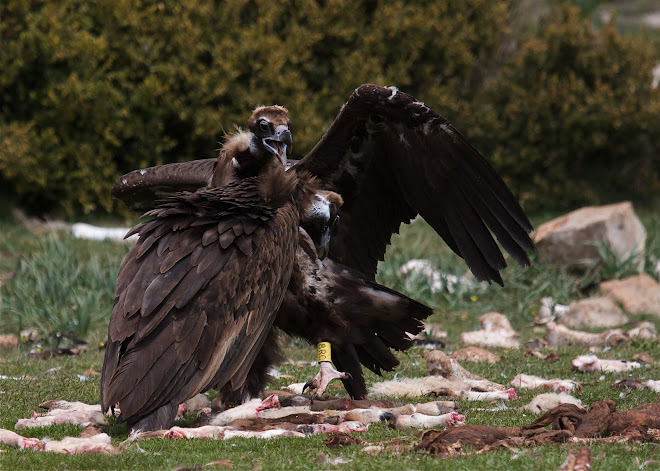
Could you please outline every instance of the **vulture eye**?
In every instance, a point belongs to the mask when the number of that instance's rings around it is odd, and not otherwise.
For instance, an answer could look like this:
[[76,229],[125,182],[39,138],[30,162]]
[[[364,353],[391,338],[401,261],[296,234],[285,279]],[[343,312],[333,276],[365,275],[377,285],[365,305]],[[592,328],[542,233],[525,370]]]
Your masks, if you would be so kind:
[[259,124],[261,131],[267,132],[271,129],[270,128],[268,121],[264,120],[260,120]]

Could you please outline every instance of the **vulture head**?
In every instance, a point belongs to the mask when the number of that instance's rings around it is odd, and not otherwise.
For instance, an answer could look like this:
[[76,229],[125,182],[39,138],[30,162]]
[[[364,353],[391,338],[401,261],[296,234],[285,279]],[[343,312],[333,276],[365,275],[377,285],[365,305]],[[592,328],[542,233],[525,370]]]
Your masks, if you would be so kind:
[[315,194],[310,206],[306,208],[304,216],[301,221],[301,225],[309,235],[316,248],[318,259],[324,259],[329,250],[329,244],[332,232],[339,220],[338,213],[343,201],[340,195],[331,191],[320,190]]
[[239,130],[236,134],[229,136],[220,150],[220,155],[209,184],[210,187],[220,187],[238,179],[253,177],[275,166],[285,169],[287,162],[287,150],[292,144],[292,135],[289,129],[289,117],[286,108],[279,106],[262,106],[255,109],[247,122],[248,131]]
[[286,151],[292,144],[292,135],[289,129],[290,122],[287,109],[280,106],[276,106],[259,107],[254,110],[248,122],[248,128],[252,136],[250,144],[250,149],[255,156],[270,153],[278,157],[284,167],[287,162]]

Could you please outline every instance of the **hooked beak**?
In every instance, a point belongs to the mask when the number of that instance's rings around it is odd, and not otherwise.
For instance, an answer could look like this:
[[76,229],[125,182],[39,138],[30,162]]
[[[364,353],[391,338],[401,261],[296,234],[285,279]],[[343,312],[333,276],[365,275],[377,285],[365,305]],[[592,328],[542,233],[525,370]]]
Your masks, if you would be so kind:
[[281,125],[276,128],[274,135],[263,138],[262,142],[265,148],[278,157],[284,166],[286,167],[287,161],[286,151],[292,144],[292,135],[287,126]]
[[329,252],[329,246],[332,234],[339,220],[339,215],[337,215],[331,224],[325,227],[325,228],[321,235],[320,241],[318,245],[316,245],[317,256],[319,260],[323,260],[327,256]]

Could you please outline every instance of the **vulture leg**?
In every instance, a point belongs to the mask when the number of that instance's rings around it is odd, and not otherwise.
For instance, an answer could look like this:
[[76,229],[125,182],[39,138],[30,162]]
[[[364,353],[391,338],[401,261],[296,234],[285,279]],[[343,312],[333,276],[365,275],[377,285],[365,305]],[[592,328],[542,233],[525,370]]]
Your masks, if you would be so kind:
[[304,387],[303,391],[309,387],[311,389],[317,389],[312,397],[321,397],[323,396],[328,385],[333,379],[341,379],[345,380],[351,378],[350,373],[340,372],[334,369],[330,361],[320,361],[319,366],[319,371],[312,380],[307,382]]
[[145,416],[137,418],[132,417],[126,421],[128,431],[134,431],[144,430],[146,431],[168,429],[176,417],[179,405],[177,404],[168,403],[162,406],[151,413]]

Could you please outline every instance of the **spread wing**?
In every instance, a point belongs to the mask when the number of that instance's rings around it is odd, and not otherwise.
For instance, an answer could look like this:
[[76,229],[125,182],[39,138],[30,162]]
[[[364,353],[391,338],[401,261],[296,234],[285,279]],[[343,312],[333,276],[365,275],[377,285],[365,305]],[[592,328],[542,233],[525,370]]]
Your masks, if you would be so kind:
[[382,259],[392,234],[398,231],[399,226],[420,214],[467,264],[478,279],[503,283],[499,271],[507,265],[492,235],[522,265],[529,265],[528,251],[533,250],[533,244],[528,234],[533,228],[520,206],[504,183],[486,161],[447,120],[416,99],[395,89],[367,84],[356,89],[322,139],[292,170],[306,170],[319,178],[325,188],[339,193],[345,201],[340,211],[341,221],[330,242],[329,257],[373,277],[376,271],[377,262]]
[[120,177],[115,183],[111,191],[112,197],[121,200],[131,209],[138,211],[145,211],[154,208],[158,201],[171,194],[183,191],[193,191],[206,186],[213,172],[218,159],[202,159],[179,163],[175,163],[135,170]]
[[246,182],[224,188],[179,195],[149,214],[155,218],[134,227],[133,232],[141,235],[122,264],[118,278],[115,301],[109,328],[109,340],[102,373],[101,402],[104,410],[119,401],[122,419],[134,422],[168,404],[176,405],[210,386],[229,384],[233,390],[241,387],[256,355],[269,332],[289,279],[294,257],[295,244],[281,244],[282,238],[297,239],[298,221],[293,211],[273,210],[260,204],[260,199],[241,192]]
[[[217,159],[200,159],[190,161],[174,163],[134,170],[121,176],[113,185],[111,192],[113,198],[121,200],[131,209],[137,211],[147,211],[153,208],[166,197],[178,192],[186,191],[193,192],[208,185],[217,164]],[[298,161],[289,159],[287,168]]]

